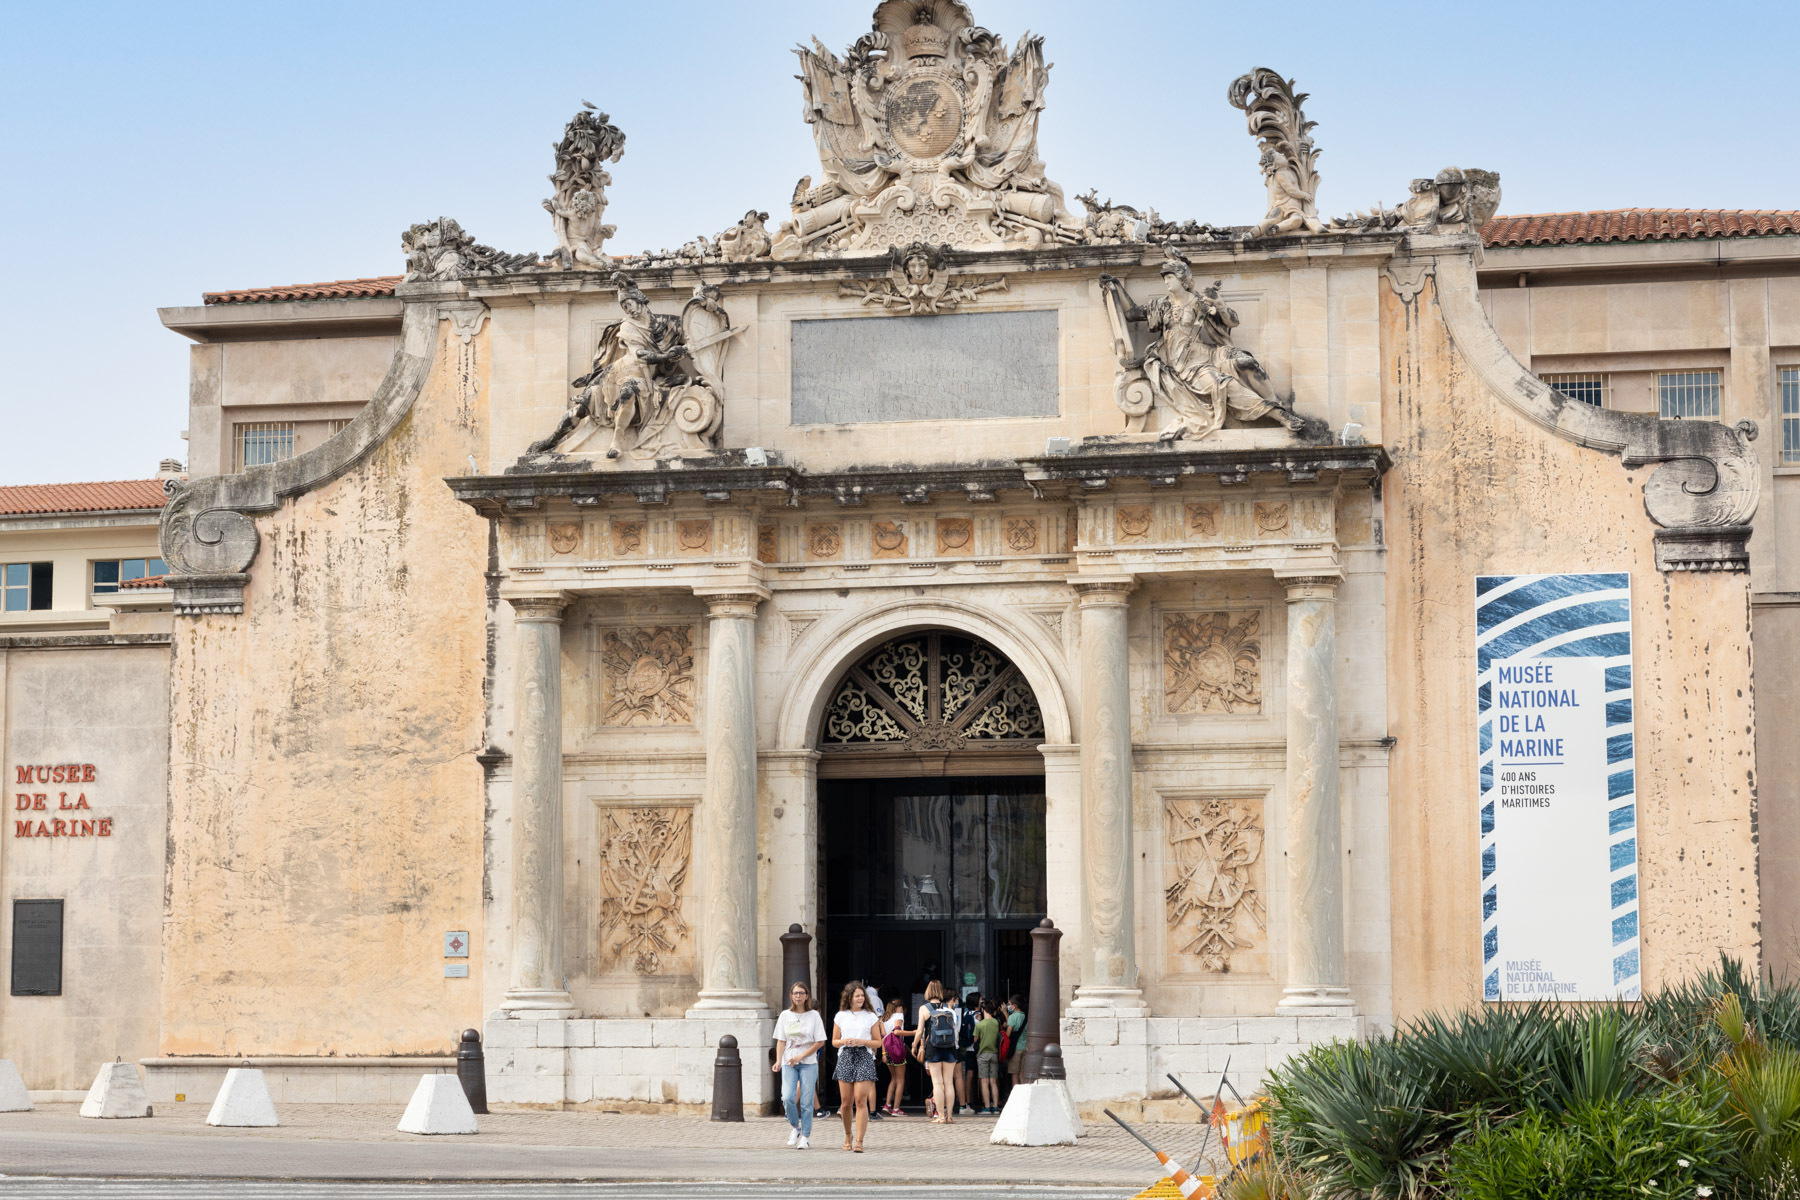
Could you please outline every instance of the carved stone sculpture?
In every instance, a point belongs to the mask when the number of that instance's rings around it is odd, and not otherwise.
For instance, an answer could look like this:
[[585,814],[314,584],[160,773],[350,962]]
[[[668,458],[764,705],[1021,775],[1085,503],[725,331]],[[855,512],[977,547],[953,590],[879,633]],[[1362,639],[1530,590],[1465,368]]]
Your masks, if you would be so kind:
[[902,309],[911,314],[948,312],[973,301],[982,293],[1007,289],[1007,280],[1001,276],[979,278],[953,276],[946,268],[949,246],[933,246],[920,241],[903,247],[890,247],[890,267],[885,278],[879,281],[847,281],[839,285],[840,295],[858,299],[863,303]]
[[605,629],[600,636],[600,657],[603,680],[602,726],[651,726],[692,724],[694,718],[695,684],[692,628],[686,624],[648,627],[631,626]]
[[1262,709],[1260,614],[1254,611],[1235,618],[1229,612],[1163,614],[1164,711],[1173,714],[1204,713],[1257,713]]
[[563,268],[613,269],[612,259],[603,251],[604,242],[616,232],[615,227],[603,223],[607,200],[605,189],[613,180],[602,164],[621,160],[626,135],[610,122],[608,115],[583,100],[584,109],[571,119],[555,149],[555,170],[549,178],[555,194],[542,202],[551,215],[557,240],[556,262]]
[[682,915],[683,889],[692,859],[692,811],[687,807],[605,808],[601,817],[599,868],[601,943],[604,957],[643,975],[663,973],[689,937],[690,927]]
[[1166,912],[1176,954],[1197,956],[1201,970],[1223,974],[1231,971],[1233,953],[1253,946],[1257,934],[1266,929],[1267,913],[1260,886],[1264,833],[1259,815],[1250,803],[1218,799],[1183,799],[1164,802],[1171,856],[1170,880],[1165,889]]
[[1435,178],[1421,178],[1411,181],[1409,199],[1397,209],[1378,206],[1330,221],[1328,232],[1378,232],[1402,228],[1441,233],[1477,232],[1498,209],[1501,195],[1499,174],[1479,169],[1444,168]]
[[1307,94],[1295,92],[1293,82],[1266,68],[1258,68],[1234,80],[1228,91],[1228,102],[1246,113],[1249,131],[1258,141],[1262,152],[1260,162],[1268,190],[1268,211],[1251,235],[1260,236],[1323,231],[1315,206],[1319,178],[1315,167],[1318,155],[1309,132],[1317,124],[1306,120],[1301,106]]
[[805,119],[812,126],[821,164],[821,180],[803,178],[795,190],[792,216],[774,238],[773,257],[783,260],[921,241],[965,247],[1035,246],[1085,241],[1085,225],[1066,210],[1061,189],[1047,178],[1035,144],[1048,76],[1041,38],[1022,37],[1009,53],[999,38],[975,24],[963,0],[883,0],[874,11],[873,28],[839,58],[818,42],[799,48]]
[[406,258],[405,282],[444,281],[527,270],[539,264],[539,256],[534,253],[510,255],[475,242],[453,218],[441,217],[435,221],[411,225],[402,235],[401,242]]
[[[1270,417],[1297,434],[1309,430],[1309,422],[1294,411],[1291,399],[1277,397],[1266,372],[1251,352],[1234,345],[1231,331],[1240,323],[1237,313],[1219,297],[1219,280],[1199,293],[1194,290],[1190,264],[1171,246],[1160,269],[1167,294],[1141,307],[1133,302],[1119,279],[1103,274],[1100,279],[1119,357],[1114,391],[1131,433],[1144,431],[1150,410],[1160,403],[1167,412],[1159,440],[1201,440],[1222,429],[1227,415],[1246,421]],[[1140,350],[1133,324],[1142,323],[1151,338]]]
[[726,262],[745,262],[769,256],[771,241],[764,223],[768,220],[770,214],[752,209],[735,225],[719,234],[715,240],[719,254]]
[[602,328],[590,372],[571,382],[575,392],[567,413],[552,434],[531,444],[530,454],[554,451],[584,423],[612,431],[606,458],[656,459],[715,452],[723,419],[725,342],[744,328],[731,326],[717,286],[699,284],[680,315],[652,313],[648,299],[627,275],[614,273],[623,316]]

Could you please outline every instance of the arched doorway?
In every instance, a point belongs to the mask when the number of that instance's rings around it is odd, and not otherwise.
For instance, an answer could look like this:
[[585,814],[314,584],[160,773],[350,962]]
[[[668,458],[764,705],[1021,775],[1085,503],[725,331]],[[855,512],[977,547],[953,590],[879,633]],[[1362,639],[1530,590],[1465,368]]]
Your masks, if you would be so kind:
[[822,975],[828,1004],[850,978],[873,982],[884,999],[906,1003],[909,1027],[930,977],[963,994],[1006,995],[1028,991],[1031,930],[1047,910],[1043,714],[1029,685],[1012,661],[981,639],[946,629],[898,635],[867,652],[838,680],[818,726]]

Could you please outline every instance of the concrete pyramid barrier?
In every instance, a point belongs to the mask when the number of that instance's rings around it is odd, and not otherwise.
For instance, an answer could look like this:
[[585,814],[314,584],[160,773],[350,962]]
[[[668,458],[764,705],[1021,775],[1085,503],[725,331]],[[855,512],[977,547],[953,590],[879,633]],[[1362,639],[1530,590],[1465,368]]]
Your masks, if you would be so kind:
[[262,1070],[247,1068],[232,1068],[227,1071],[224,1081],[206,1120],[207,1125],[225,1127],[272,1127],[280,1124]]
[[11,1059],[0,1059],[0,1112],[32,1111],[33,1105],[21,1076]]
[[153,1115],[142,1079],[136,1065],[116,1060],[110,1064],[103,1064],[79,1110],[80,1117],[108,1119],[149,1117]]
[[1066,1086],[1060,1081],[1041,1080],[1035,1083],[1019,1085],[1013,1088],[990,1137],[990,1143],[1024,1146],[1075,1145],[1080,1133],[1079,1125],[1071,1120],[1075,1109],[1066,1094]]
[[430,1074],[424,1076],[414,1093],[397,1128],[402,1132],[425,1135],[456,1134],[474,1134],[478,1132],[476,1119],[458,1078],[450,1074]]

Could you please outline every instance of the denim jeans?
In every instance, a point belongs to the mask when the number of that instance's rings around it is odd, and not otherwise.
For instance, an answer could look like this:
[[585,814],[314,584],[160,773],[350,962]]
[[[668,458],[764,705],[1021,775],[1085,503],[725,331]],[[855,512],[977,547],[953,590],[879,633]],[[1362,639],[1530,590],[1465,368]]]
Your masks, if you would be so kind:
[[795,1065],[784,1063],[782,1069],[782,1101],[788,1124],[799,1129],[801,1135],[810,1139],[819,1066],[814,1062]]

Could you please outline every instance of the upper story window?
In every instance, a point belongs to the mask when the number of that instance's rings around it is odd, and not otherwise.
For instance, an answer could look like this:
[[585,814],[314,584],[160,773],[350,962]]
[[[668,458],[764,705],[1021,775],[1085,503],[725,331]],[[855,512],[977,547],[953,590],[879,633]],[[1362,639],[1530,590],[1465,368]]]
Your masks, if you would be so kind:
[[120,560],[98,560],[93,562],[93,593],[98,594],[119,592],[121,584],[144,578],[161,576],[167,573],[166,563],[160,558],[140,558]]
[[339,418],[326,421],[328,438],[334,436],[348,426],[351,422],[352,418]]
[[1546,374],[1540,377],[1558,392],[1569,398],[1598,407],[1606,407],[1607,396],[1610,390],[1608,375],[1601,373],[1563,373],[1559,374]]
[[1658,373],[1656,382],[1659,414],[1664,419],[1687,418],[1702,418],[1717,419],[1720,415],[1720,371],[1713,370],[1682,372]]
[[1800,463],[1800,367],[1784,367],[1779,370],[1780,422],[1781,435],[1779,461],[1786,463]]
[[0,591],[3,595],[3,611],[16,612],[52,609],[53,564],[47,562],[6,564],[0,570]]
[[294,456],[294,422],[289,422],[235,423],[233,432],[238,470],[284,461]]

